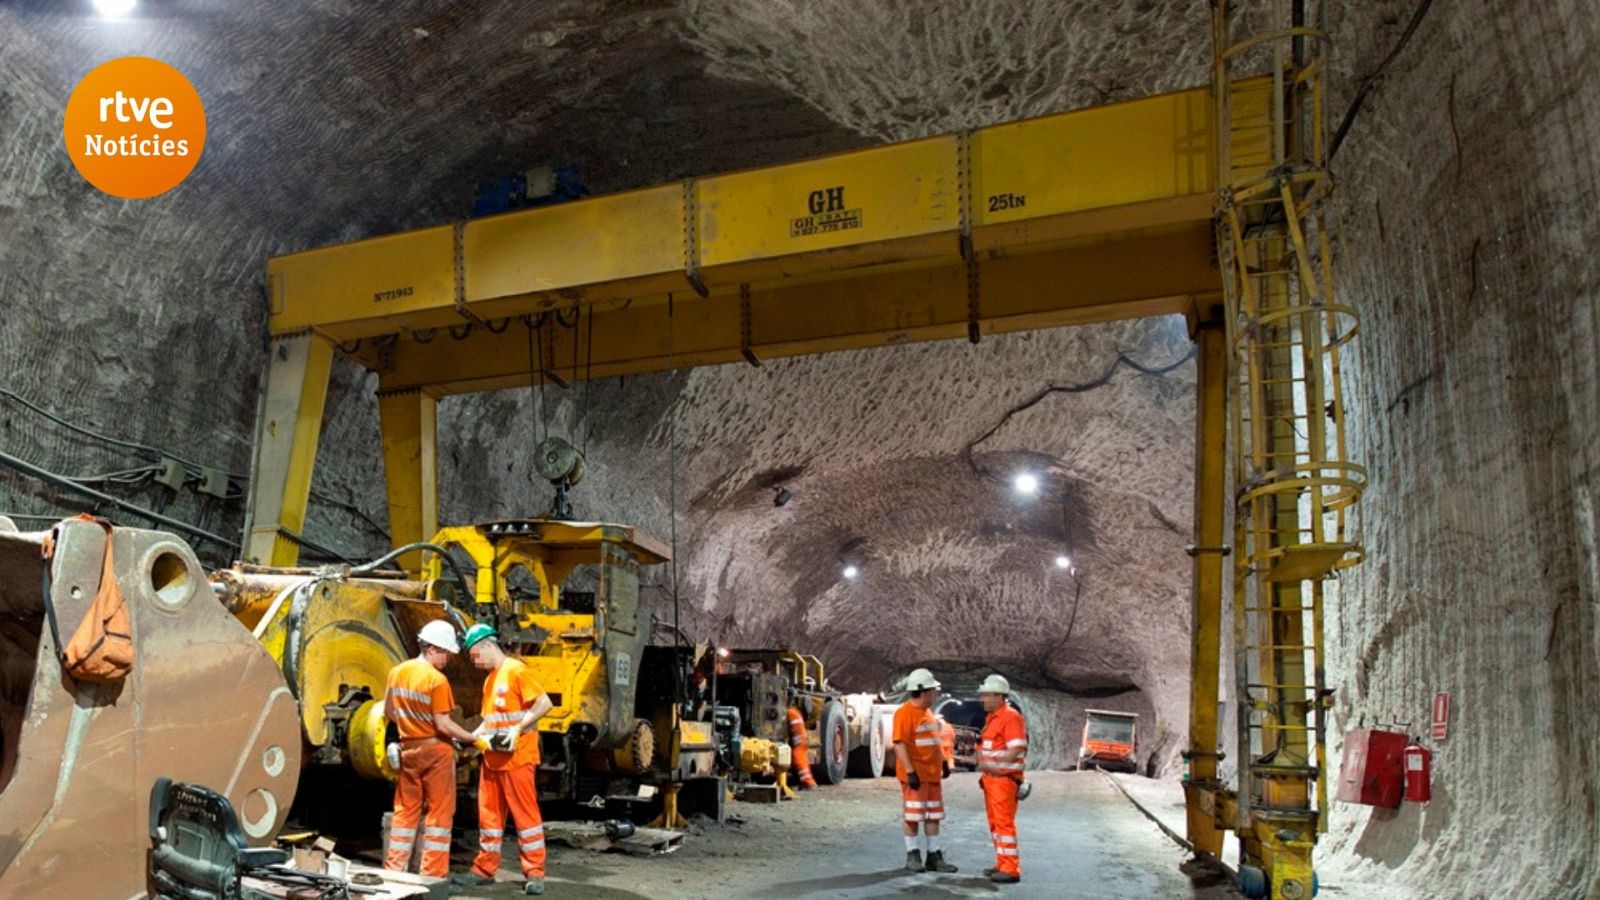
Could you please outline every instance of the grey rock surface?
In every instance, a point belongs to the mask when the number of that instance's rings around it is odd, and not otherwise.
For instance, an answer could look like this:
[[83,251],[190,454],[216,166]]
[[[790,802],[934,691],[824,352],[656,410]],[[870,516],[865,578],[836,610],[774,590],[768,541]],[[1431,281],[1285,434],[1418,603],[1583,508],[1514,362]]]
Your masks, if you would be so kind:
[[[475,182],[548,161],[579,161],[600,191],[927,134],[1200,83],[1206,78],[1206,4],[1041,2],[698,2],[233,5],[171,0],[126,23],[98,23],[77,3],[17,2],[0,11],[0,385],[94,429],[234,472],[246,471],[262,345],[261,266],[268,254],[460,217]],[[1345,295],[1366,317],[1351,375],[1351,425],[1373,481],[1358,515],[1369,556],[1332,597],[1327,629],[1336,732],[1377,721],[1423,723],[1435,689],[1453,693],[1458,716],[1436,756],[1435,802],[1393,816],[1336,804],[1324,863],[1423,894],[1580,896],[1600,890],[1596,700],[1600,655],[1595,483],[1600,459],[1600,267],[1595,262],[1600,28],[1587,3],[1478,0],[1434,7],[1373,87],[1337,158],[1338,268]],[[586,404],[548,397],[553,430],[587,429],[592,476],[579,497],[584,510],[678,536],[680,619],[707,638],[801,644],[832,659],[839,680],[866,687],[923,662],[964,676],[994,665],[1065,709],[1036,723],[1071,745],[1072,710],[1116,698],[1151,711],[1150,737],[1184,732],[1193,366],[1157,378],[1120,370],[1104,388],[1052,395],[1017,415],[966,458],[965,445],[1045,386],[1094,379],[1123,351],[1148,364],[1178,360],[1187,349],[1179,324],[1155,321],[824,357],[599,383]],[[206,155],[188,183],[154,201],[103,198],[76,177],[59,142],[60,112],[74,81],[100,60],[135,52],[165,58],[191,75],[212,115]],[[543,511],[548,491],[529,478],[535,399],[526,391],[449,400],[441,408],[443,510],[453,521]],[[376,521],[320,501],[307,536],[356,556],[384,546],[371,379],[341,366],[333,383],[315,488]],[[92,442],[0,398],[0,448],[64,473],[110,473],[149,462],[150,453]],[[1395,45],[1415,4],[1383,0],[1339,7],[1331,88],[1335,119]],[[240,504],[115,483],[111,490],[230,536],[239,528]],[[0,471],[0,513],[46,513],[78,506],[21,477]],[[1047,473],[1047,495],[1019,505],[1004,478],[1024,464]],[[1064,547],[1079,565],[1078,617],[1051,558]],[[838,577],[847,558],[862,568],[854,583]],[[782,485],[796,498],[776,509],[771,489]]]

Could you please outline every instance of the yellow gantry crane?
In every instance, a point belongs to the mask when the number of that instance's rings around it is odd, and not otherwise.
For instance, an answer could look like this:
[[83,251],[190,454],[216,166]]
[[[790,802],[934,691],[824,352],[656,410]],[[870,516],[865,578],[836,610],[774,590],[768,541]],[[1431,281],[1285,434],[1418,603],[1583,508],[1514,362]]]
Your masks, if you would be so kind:
[[[777,357],[1168,314],[1185,314],[1199,348],[1188,835],[1197,851],[1219,857],[1226,830],[1241,836],[1244,886],[1291,899],[1311,893],[1311,854],[1326,796],[1321,610],[1324,581],[1361,558],[1344,519],[1365,477],[1346,457],[1338,356],[1356,329],[1354,312],[1334,298],[1323,202],[1330,188],[1322,123],[1326,34],[1300,1],[1269,0],[1254,32],[1240,35],[1231,3],[1212,0],[1214,63],[1212,86],[767,168],[717,175],[273,257],[267,267],[272,340],[247,519],[245,559],[281,567],[297,561],[331,360],[339,352],[377,374],[391,538],[398,548],[437,532],[436,402],[449,395],[726,363],[757,365]],[[1218,730],[1225,560],[1231,554],[1239,790],[1218,780]]]

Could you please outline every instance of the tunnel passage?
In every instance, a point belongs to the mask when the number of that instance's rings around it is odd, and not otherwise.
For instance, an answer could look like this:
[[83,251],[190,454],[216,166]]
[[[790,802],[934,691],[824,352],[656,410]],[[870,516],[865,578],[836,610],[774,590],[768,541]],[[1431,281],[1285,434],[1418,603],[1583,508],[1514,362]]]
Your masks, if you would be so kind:
[[[821,657],[836,688],[876,693],[920,662],[943,661],[936,674],[999,672],[1048,696],[1063,691],[1062,709],[1127,703],[1141,713],[1159,771],[1175,771],[1188,705],[1189,594],[1194,398],[1192,348],[1182,319],[1167,317],[988,337],[978,345],[922,344],[767,361],[762,368],[726,366],[594,383],[588,414],[574,396],[557,388],[489,393],[441,400],[439,428],[457,450],[440,454],[441,520],[461,522],[549,507],[549,488],[506,434],[547,417],[551,434],[588,434],[585,480],[573,497],[578,516],[627,523],[675,544],[678,603],[673,605],[667,566],[640,587],[658,625],[657,640],[678,625],[689,640],[744,647],[786,647]],[[1036,765],[1075,763],[1077,737],[1055,736],[1034,750]],[[381,506],[381,484],[339,471],[340,484]],[[1011,475],[1025,467],[1040,478],[1037,495],[1018,494]],[[1113,366],[1121,354],[1168,372],[1148,376]],[[1082,726],[1076,713],[1064,713],[1056,732]],[[1092,385],[1038,397],[1045,385]]]
[[[1137,752],[1142,772],[1147,772],[1152,759],[1161,760],[1171,747],[1159,746],[1154,737],[1155,709],[1143,690],[1131,684],[1115,685],[1075,692],[1049,687],[1030,686],[1011,677],[1012,701],[1028,724],[1029,744],[1027,764],[1029,769],[1066,769],[1076,767],[1087,709],[1129,712],[1137,714],[1141,725]],[[954,725],[982,729],[985,716],[977,689],[987,670],[951,673],[933,668],[945,688],[934,710]]]

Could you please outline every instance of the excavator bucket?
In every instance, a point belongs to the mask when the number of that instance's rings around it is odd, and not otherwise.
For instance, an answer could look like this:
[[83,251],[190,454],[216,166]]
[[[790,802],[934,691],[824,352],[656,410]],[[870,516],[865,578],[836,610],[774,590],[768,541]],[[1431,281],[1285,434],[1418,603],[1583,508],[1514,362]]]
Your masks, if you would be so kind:
[[[259,642],[215,598],[196,557],[185,543],[169,534],[135,529],[112,529],[114,575],[131,615],[134,664],[127,676],[110,683],[77,682],[63,672],[58,645],[75,632],[99,586],[107,533],[91,521],[62,522],[48,581],[41,547],[46,532],[21,533],[0,517],[0,897],[130,897],[143,894],[149,837],[148,803],[152,784],[162,776],[211,788],[232,802],[251,845],[269,845],[281,827],[298,783],[302,742],[297,704],[276,664]],[[48,623],[46,602],[53,605],[60,633],[57,639]]]

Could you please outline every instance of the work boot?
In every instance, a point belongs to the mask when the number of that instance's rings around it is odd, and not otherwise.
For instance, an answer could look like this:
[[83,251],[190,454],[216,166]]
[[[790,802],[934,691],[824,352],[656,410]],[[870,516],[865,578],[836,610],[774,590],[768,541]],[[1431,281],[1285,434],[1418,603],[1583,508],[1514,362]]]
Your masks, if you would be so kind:
[[450,881],[453,885],[474,887],[488,885],[494,882],[493,878],[481,876],[473,872],[472,871],[451,876]]
[[930,871],[944,873],[954,873],[958,871],[957,867],[946,862],[941,851],[933,851],[928,854],[925,870]]
[[906,869],[913,872],[924,872],[925,868],[920,850],[914,849],[907,852],[906,861]]
[[543,895],[544,891],[544,878],[530,878],[525,881],[523,893],[526,895]]
[[988,876],[991,881],[997,883],[1016,883],[1020,881],[1020,875],[1012,873],[996,870],[992,870],[992,873]]

